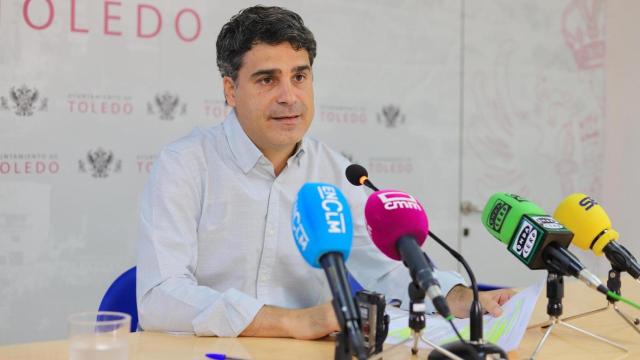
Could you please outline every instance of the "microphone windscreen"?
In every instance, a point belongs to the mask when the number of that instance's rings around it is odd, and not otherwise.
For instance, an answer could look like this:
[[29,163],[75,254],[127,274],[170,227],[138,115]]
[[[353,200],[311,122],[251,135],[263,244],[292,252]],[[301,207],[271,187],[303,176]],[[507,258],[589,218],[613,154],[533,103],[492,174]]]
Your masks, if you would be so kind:
[[349,256],[353,238],[353,227],[350,209],[346,198],[336,186],[324,183],[306,183],[301,188],[298,193],[292,209],[292,216],[291,220],[293,237],[298,249],[307,263],[316,268],[323,268],[319,262],[321,256],[329,252],[341,253],[345,262]]
[[359,181],[363,176],[366,177],[368,176],[368,172],[363,166],[356,164],[352,164],[347,167],[345,171],[345,175],[348,181],[352,184],[356,186],[360,186],[363,184]]
[[428,219],[423,207],[414,197],[404,192],[392,190],[382,190],[372,193],[369,197],[365,206],[365,216],[368,232],[374,244],[387,256],[396,260],[401,260],[401,256],[396,245],[397,241],[403,236],[407,235],[413,237],[420,246],[423,244],[428,233]]
[[609,242],[618,238],[618,233],[610,227],[612,227],[610,219],[601,205],[592,198],[584,194],[579,193],[575,193],[566,197],[558,206],[555,211],[554,216],[557,220],[574,233],[572,244],[586,250],[591,249],[598,255],[601,255],[603,249]]
[[485,206],[482,215],[482,223],[489,232],[500,241],[505,244],[509,244],[523,215],[545,215],[544,210],[534,203],[517,195],[506,193],[495,193],[490,197]]

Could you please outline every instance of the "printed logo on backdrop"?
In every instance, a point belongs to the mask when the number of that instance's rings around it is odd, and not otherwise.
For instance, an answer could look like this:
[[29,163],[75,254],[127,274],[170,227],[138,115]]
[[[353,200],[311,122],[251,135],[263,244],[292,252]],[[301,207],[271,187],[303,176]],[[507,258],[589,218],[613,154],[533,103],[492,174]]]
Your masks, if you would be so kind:
[[601,67],[604,63],[606,51],[605,36],[605,27],[604,6],[600,1],[584,0],[572,0],[563,12],[562,21],[562,33],[566,44],[573,56],[578,69],[585,70]]
[[377,114],[377,123],[382,124],[388,128],[395,128],[405,123],[406,119],[404,114],[402,114],[401,110],[398,106],[392,105],[387,105],[382,108],[380,113]]
[[220,122],[225,119],[225,118],[231,110],[232,108],[226,104],[225,100],[213,99],[205,99],[203,105],[204,116],[209,119],[211,119],[217,122]]
[[67,97],[68,112],[72,113],[121,116],[124,115],[132,115],[134,108],[131,96],[123,95],[101,94],[93,94],[88,93],[84,94],[69,94]]
[[[164,32],[173,32],[173,38],[185,43],[191,43],[199,39],[202,31],[202,22],[200,14],[196,10],[189,8],[184,8],[167,11],[166,6],[157,7],[151,4],[133,1],[128,1],[124,9],[122,1],[103,1],[100,6],[91,6],[87,4],[77,5],[78,1],[62,1],[44,0],[38,1],[24,0],[20,8],[8,9],[7,13],[20,14],[23,22],[30,29],[37,31],[46,31],[52,29],[66,31],[77,36],[87,36],[87,34],[99,34],[112,37],[135,37],[140,39],[149,40],[155,38]],[[9,3],[21,3],[17,1]]]
[[139,174],[148,174],[150,173],[153,166],[153,164],[156,158],[156,155],[142,154],[140,154],[136,156],[136,167]]
[[80,173],[88,173],[95,178],[106,178],[112,173],[120,173],[122,166],[122,161],[114,158],[114,155],[112,151],[107,151],[100,147],[94,150],[89,150],[84,160],[80,159],[78,164]]
[[187,110],[187,104],[181,101],[177,94],[172,94],[167,91],[167,92],[156,94],[153,100],[147,103],[147,113],[150,115],[157,115],[162,120],[169,121],[174,120],[176,116],[186,114]]
[[410,174],[414,172],[413,160],[411,158],[403,157],[380,157],[376,158],[370,158],[368,166],[369,173],[386,174]]
[[23,84],[20,88],[12,87],[8,92],[8,97],[0,96],[0,110],[11,111],[17,115],[23,117],[33,116],[35,112],[42,111],[46,111],[48,108],[48,100],[46,97],[42,97],[37,88],[31,88]]
[[0,153],[0,176],[9,175],[27,175],[34,176],[55,175],[59,173],[61,168],[58,158],[58,154],[54,153]]
[[366,109],[362,107],[339,106],[321,105],[319,108],[319,121],[324,123],[337,124],[343,124],[362,125],[367,123],[368,119]]

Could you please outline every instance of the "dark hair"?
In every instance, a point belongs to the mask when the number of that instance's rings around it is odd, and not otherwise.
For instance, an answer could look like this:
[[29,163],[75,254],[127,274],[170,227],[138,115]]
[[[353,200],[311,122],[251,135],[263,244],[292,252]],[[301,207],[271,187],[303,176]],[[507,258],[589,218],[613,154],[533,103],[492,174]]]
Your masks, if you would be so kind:
[[216,42],[217,58],[217,65],[222,76],[228,76],[236,81],[244,54],[250,50],[253,45],[260,43],[275,45],[287,42],[296,50],[305,49],[309,55],[310,65],[313,65],[313,61],[316,55],[316,43],[313,35],[309,29],[305,27],[302,18],[294,12],[280,7],[267,7],[258,5],[244,9],[234,16],[222,28]]

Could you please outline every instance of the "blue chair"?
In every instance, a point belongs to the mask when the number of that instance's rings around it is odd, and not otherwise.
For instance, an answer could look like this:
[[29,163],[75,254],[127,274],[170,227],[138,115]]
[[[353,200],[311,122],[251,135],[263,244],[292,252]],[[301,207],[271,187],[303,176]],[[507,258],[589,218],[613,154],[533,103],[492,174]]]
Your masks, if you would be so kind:
[[479,283],[478,286],[478,290],[481,291],[488,291],[500,289],[504,289],[506,287],[502,286],[487,284],[483,284]]
[[352,276],[350,272],[347,272],[347,275],[348,281],[352,291],[352,296],[356,296],[354,295],[359,291],[364,289],[362,285]]
[[107,290],[103,297],[99,307],[99,311],[116,311],[126,313],[131,316],[131,332],[135,332],[138,324],[138,318],[136,294],[136,267],[134,266],[119,276],[111,285]]

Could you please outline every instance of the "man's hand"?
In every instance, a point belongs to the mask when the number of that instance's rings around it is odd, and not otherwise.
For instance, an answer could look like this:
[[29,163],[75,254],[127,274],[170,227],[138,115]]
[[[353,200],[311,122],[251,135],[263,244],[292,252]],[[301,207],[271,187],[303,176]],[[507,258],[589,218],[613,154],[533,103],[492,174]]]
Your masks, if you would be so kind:
[[288,327],[290,332],[290,337],[305,340],[317,339],[328,335],[333,332],[339,331],[340,329],[331,301],[314,307],[296,310],[292,310],[292,314],[289,318],[289,323]]
[[308,308],[300,309],[287,309],[270,306],[264,306],[245,330],[241,334],[241,336],[262,337],[287,337],[308,340],[321,338],[333,332],[340,330],[331,302]]
[[[460,318],[468,318],[470,306],[473,299],[473,293],[471,289],[465,286],[457,285],[450,290],[446,298],[451,311],[454,316]],[[515,293],[515,291],[511,289],[500,289],[496,290],[479,292],[479,299],[483,309],[490,314],[495,317],[501,316],[503,311],[501,305],[505,304]]]

